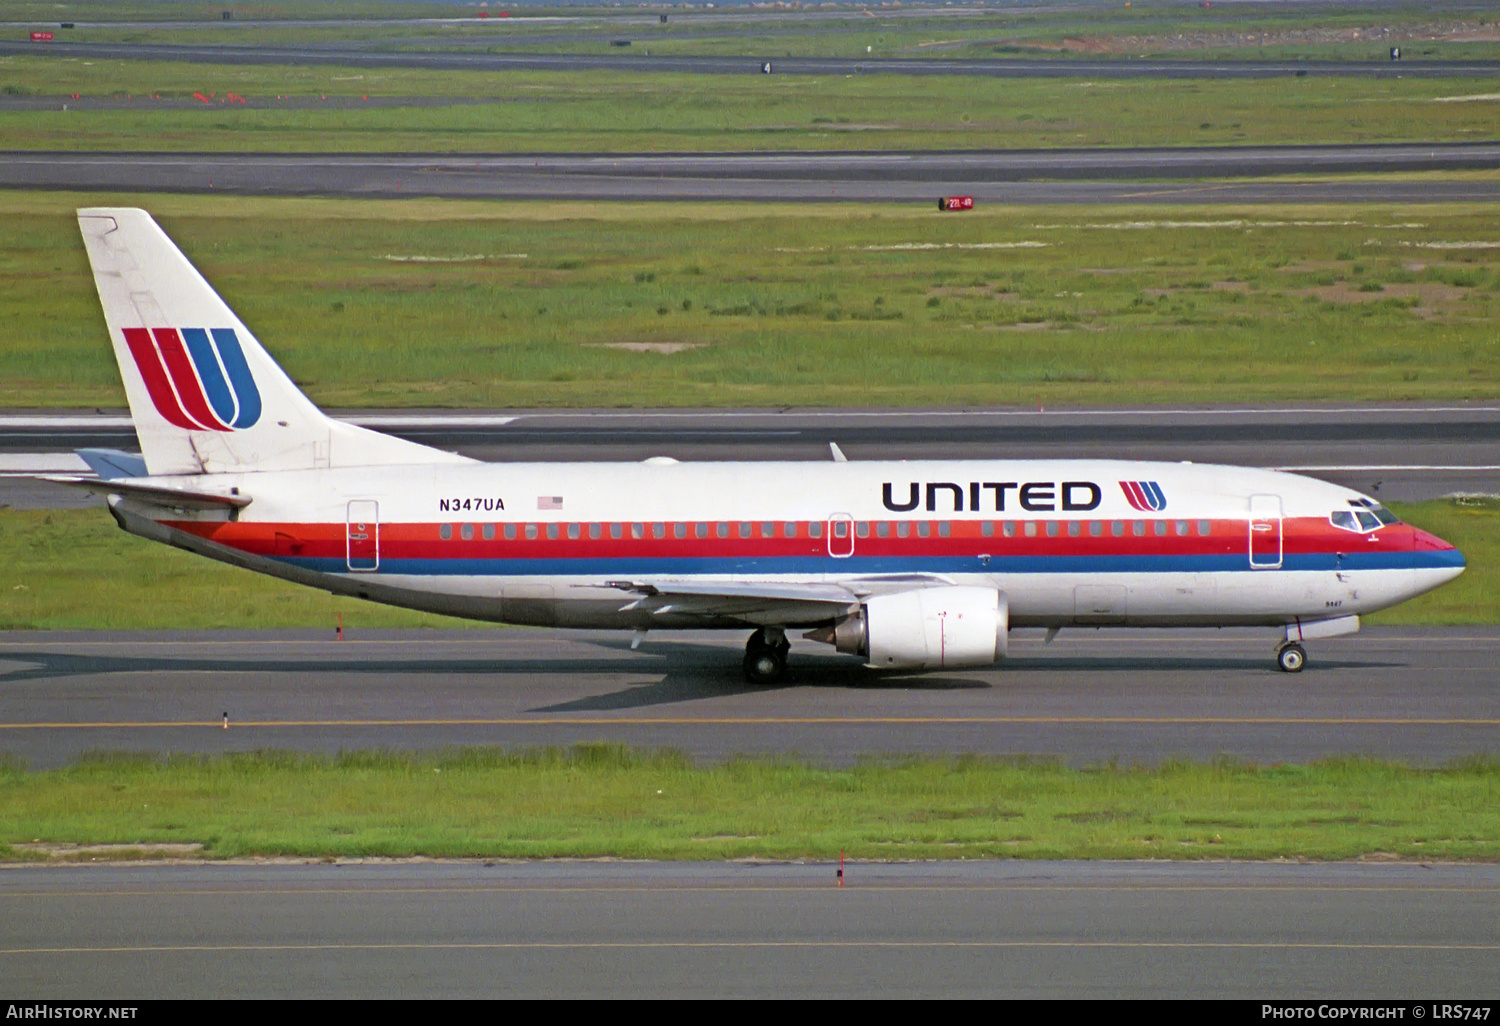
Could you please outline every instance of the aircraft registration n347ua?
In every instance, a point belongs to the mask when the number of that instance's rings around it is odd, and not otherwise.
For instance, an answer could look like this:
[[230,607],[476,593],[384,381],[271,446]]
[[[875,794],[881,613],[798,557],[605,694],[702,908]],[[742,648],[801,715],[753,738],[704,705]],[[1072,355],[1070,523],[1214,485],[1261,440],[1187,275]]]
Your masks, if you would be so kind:
[[1293,673],[1305,665],[1303,641],[1354,632],[1362,615],[1430,590],[1463,572],[1463,555],[1433,535],[1399,522],[1371,498],[1339,486],[1285,473],[1211,465],[1095,460],[679,463],[664,457],[630,464],[484,463],[330,419],[308,400],[144,210],[84,208],[78,217],[142,450],[140,455],[94,449],[81,453],[100,478],[52,478],[107,495],[112,516],[124,530],[250,570],[377,602],[487,621],[580,628],[752,629],[743,665],[751,681],[771,682],[785,675],[789,630],[836,647],[875,668],[973,667],[1000,661],[1012,627],[1106,626],[1262,626],[1279,629],[1278,666]]

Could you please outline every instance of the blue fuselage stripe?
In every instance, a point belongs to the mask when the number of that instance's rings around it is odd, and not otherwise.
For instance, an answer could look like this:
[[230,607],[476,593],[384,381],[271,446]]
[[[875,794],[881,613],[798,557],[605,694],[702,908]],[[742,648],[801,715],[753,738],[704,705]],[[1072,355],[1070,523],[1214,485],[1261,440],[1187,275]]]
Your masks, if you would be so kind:
[[[415,576],[511,576],[760,575],[872,575],[918,573],[1051,574],[1268,572],[1265,568],[1251,568],[1244,553],[1232,555],[1008,556],[859,557],[688,558],[408,559],[381,557],[381,573]],[[1457,549],[1418,552],[1326,553],[1286,554],[1279,569],[1291,571],[1342,571],[1460,568],[1466,564]],[[345,560],[337,558],[277,556],[280,562],[319,572],[338,573],[348,570]]]

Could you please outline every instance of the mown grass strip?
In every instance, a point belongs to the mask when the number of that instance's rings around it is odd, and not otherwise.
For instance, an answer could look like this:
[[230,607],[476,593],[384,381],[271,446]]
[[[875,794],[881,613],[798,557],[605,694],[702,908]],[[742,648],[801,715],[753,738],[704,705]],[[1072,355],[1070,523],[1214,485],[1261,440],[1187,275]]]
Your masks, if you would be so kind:
[[[777,858],[949,859],[954,858],[1351,858],[1383,852],[1405,858],[1493,859],[1500,854],[1500,762],[1473,758],[1433,770],[1349,757],[1300,766],[1255,766],[1231,761],[1074,769],[1043,761],[971,757],[870,759],[850,768],[827,768],[795,759],[745,760],[698,767],[680,753],[598,745],[514,752],[476,748],[426,756],[367,751],[328,757],[269,752],[208,758],[96,756],[69,768],[31,774],[12,764],[0,774],[0,857],[13,859],[137,857],[188,852],[210,858],[253,856],[609,857],[668,859]],[[114,845],[93,851],[68,849],[72,845]]]
[[[219,564],[198,556],[127,535],[101,509],[40,511],[0,510],[0,629],[334,628],[339,618],[351,629],[474,625],[463,621],[342,598]],[[1500,623],[1500,506],[1487,500],[1444,501],[1392,505],[1399,515],[1457,545],[1467,556],[1469,567],[1460,578],[1436,591],[1369,618],[1370,623],[1391,625]]]
[[72,209],[101,201],[145,204],[309,396],[325,406],[858,406],[1433,400],[1493,398],[1500,371],[1499,205],[1382,206],[991,208],[944,216],[928,204],[838,205],[444,203],[8,194],[0,204],[0,312],[8,331],[0,355],[0,406],[123,406],[123,396]]

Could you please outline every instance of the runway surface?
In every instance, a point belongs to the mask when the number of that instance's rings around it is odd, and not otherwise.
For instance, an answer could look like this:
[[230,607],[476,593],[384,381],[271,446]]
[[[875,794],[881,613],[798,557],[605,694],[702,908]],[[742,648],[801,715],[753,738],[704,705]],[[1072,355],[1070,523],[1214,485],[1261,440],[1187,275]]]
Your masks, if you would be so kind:
[[[1418,501],[1456,493],[1500,493],[1500,405],[1483,403],[1178,408],[935,410],[804,410],[360,411],[341,414],[353,421],[426,444],[489,461],[633,461],[664,455],[683,460],[828,460],[832,441],[851,459],[1108,458],[1208,462],[1287,469],[1347,485],[1391,501]],[[84,469],[71,451],[87,446],[138,450],[132,424],[123,411],[100,415],[13,411],[0,415],[0,503],[29,508],[90,505],[96,501],[68,489],[11,475],[27,471],[65,473]]]
[[792,754],[841,765],[869,753],[1048,755],[1076,765],[1232,755],[1257,763],[1309,761],[1336,754],[1360,754],[1432,765],[1470,754],[1500,755],[1500,689],[1493,670],[1498,628],[1370,628],[1356,636],[1309,644],[1309,667],[1299,675],[1281,674],[1273,666],[1274,631],[1065,630],[1048,646],[1038,631],[1014,631],[1009,660],[993,669],[875,675],[819,644],[794,639],[791,681],[775,687],[749,687],[740,676],[743,633],[655,632],[634,652],[625,633],[510,630],[363,632],[351,625],[338,643],[331,622],[325,631],[207,632],[8,632],[0,637],[0,750],[38,769],[66,764],[88,751],[213,753],[271,748],[323,752],[379,748],[421,750],[480,745],[525,747],[601,741],[677,749],[713,761],[739,754]]
[[892,58],[681,56],[649,55],[647,39],[640,48],[597,54],[487,53],[386,49],[309,45],[300,46],[75,42],[59,39],[42,47],[24,40],[0,40],[0,55],[44,56],[63,59],[192,61],[224,65],[331,65],[368,68],[396,67],[435,70],[511,71],[621,71],[707,75],[760,75],[769,60],[773,73],[803,76],[868,74],[953,75],[1016,78],[1059,77],[1114,78],[1202,78],[1231,79],[1315,76],[1364,77],[1491,77],[1500,72],[1500,61],[1479,59],[1349,60],[1284,59],[1204,60],[1191,59],[1045,58],[950,59]]
[[1131,203],[1486,202],[1500,198],[1500,179],[1475,178],[1440,180],[1336,177],[1365,172],[1488,170],[1500,169],[1500,143],[1443,144],[936,152],[508,155],[370,154],[0,152],[0,188],[204,192],[256,195],[621,200],[934,202],[939,195],[964,194],[991,203]]
[[1500,984],[1500,868],[1492,865],[996,863],[852,864],[840,889],[832,865],[625,863],[0,867],[0,990],[34,999],[107,995],[110,999],[290,997],[792,997],[1224,998],[1307,1001],[1342,997],[1484,999]]

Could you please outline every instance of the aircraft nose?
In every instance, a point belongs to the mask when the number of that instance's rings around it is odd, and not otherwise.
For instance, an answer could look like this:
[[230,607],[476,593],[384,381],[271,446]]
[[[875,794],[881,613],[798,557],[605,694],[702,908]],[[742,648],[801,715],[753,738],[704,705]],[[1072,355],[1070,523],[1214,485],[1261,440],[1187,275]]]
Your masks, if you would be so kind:
[[1428,551],[1457,552],[1454,546],[1437,536],[1420,529],[1412,528],[1412,546],[1414,551]]

